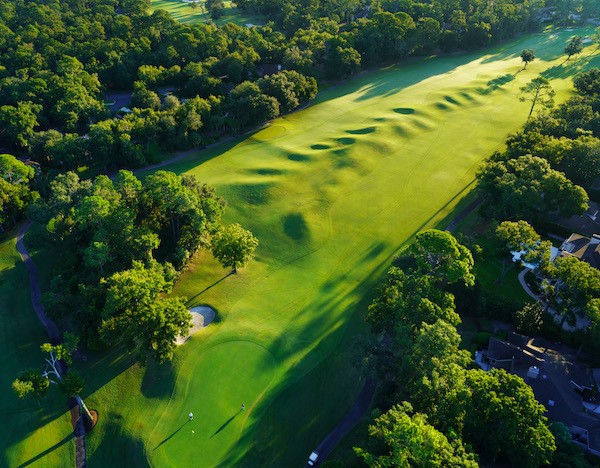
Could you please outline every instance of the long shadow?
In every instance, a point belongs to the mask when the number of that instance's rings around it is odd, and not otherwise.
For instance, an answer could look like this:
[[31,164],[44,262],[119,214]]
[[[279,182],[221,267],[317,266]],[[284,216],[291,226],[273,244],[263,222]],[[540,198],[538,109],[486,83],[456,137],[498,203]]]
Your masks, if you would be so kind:
[[[354,388],[340,388],[327,369],[329,359],[335,359],[335,354],[347,349],[364,330],[359,323],[374,294],[373,286],[377,285],[395,253],[380,252],[381,262],[371,266],[372,275],[365,272],[365,280],[353,286],[354,290],[365,291],[344,315],[328,320],[329,312],[337,309],[344,296],[353,293],[341,290],[339,300],[314,301],[308,304],[297,314],[312,313],[318,308],[322,313],[304,326],[294,338],[293,343],[288,343],[285,331],[270,350],[276,354],[281,347],[287,356],[293,355],[303,346],[319,337],[319,343],[290,369],[277,385],[270,390],[268,398],[258,403],[252,410],[258,420],[251,430],[244,431],[237,443],[221,462],[219,466],[235,466],[241,464],[249,466],[287,466],[304,457],[311,452],[347,413],[359,392],[359,384]],[[426,227],[446,228],[475,198],[475,194],[465,194],[473,184],[469,184],[456,193],[453,198],[415,229],[413,235]],[[439,219],[439,214],[457,199],[461,199],[454,209]],[[412,236],[407,236],[407,240],[396,247],[396,252],[411,240]],[[287,444],[290,434],[294,434],[295,444]],[[327,406],[335,398],[344,403]],[[378,252],[383,248],[375,243],[374,251]],[[243,449],[250,446],[255,447],[248,453]]]
[[175,385],[176,375],[173,362],[166,362],[162,364],[159,364],[154,361],[150,361],[146,366],[140,389],[143,395],[147,398],[165,398],[172,394]]
[[210,437],[211,438],[212,438],[226,428],[241,412],[241,410],[239,410],[220,426]]
[[195,295],[193,297],[189,298],[186,304],[189,306],[193,301],[201,295],[215,286],[226,279],[227,278],[235,272],[231,271],[230,272],[212,284],[206,287],[206,288],[199,292]]
[[47,455],[61,446],[65,444],[74,438],[73,433],[70,433],[64,438],[60,441],[51,447],[50,447],[19,466],[19,468],[25,467],[30,465],[34,463]]
[[170,435],[158,444],[153,450],[154,451],[157,449],[173,437],[187,424],[191,421],[189,420],[187,421],[186,421],[177,429]]

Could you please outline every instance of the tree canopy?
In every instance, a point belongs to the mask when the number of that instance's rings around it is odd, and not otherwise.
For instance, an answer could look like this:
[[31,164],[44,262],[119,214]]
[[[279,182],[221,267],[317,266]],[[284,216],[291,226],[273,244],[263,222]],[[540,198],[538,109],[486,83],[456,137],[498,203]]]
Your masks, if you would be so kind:
[[369,435],[374,441],[374,449],[372,453],[360,448],[355,448],[355,452],[369,467],[406,466],[440,466],[474,467],[478,466],[476,455],[467,451],[460,441],[449,441],[446,436],[427,423],[427,417],[420,413],[414,413],[411,405],[407,401],[396,405],[375,420],[375,424],[369,426]]

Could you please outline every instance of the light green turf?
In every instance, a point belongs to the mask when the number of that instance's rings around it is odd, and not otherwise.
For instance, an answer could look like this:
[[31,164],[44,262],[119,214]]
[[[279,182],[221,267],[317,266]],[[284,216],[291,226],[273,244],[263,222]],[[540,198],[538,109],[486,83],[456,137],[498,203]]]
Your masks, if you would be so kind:
[[[151,0],[151,11],[160,9],[168,11],[176,20],[182,23],[194,24],[211,22],[212,21],[205,7],[205,0],[198,1],[198,8],[192,8],[189,3],[185,3],[180,0]],[[262,25],[264,21],[259,17],[240,10],[234,6],[230,0],[224,1],[225,7],[222,17],[215,21],[219,26],[230,22],[243,26],[249,24],[258,25]]]
[[[322,93],[311,107],[275,121],[267,129],[208,150],[167,168],[179,172],[189,171],[213,186],[229,201],[227,221],[239,221],[260,239],[257,259],[236,275],[230,275],[205,253],[200,254],[178,281],[175,293],[190,297],[189,305],[209,304],[217,310],[217,321],[197,334],[177,352],[173,364],[141,368],[118,351],[99,357],[90,354],[85,372],[88,382],[86,395],[89,406],[100,410],[101,420],[87,440],[90,466],[139,465],[147,461],[154,466],[229,466],[244,461],[247,466],[301,466],[312,449],[346,412],[362,385],[354,365],[359,353],[355,340],[366,328],[362,320],[373,287],[380,279],[395,252],[420,229],[435,226],[446,227],[456,206],[472,188],[475,171],[482,159],[501,146],[507,134],[521,127],[528,113],[527,104],[517,101],[518,88],[545,69],[562,101],[571,90],[570,76],[583,66],[600,63],[597,57],[583,57],[561,67],[563,46],[573,31],[524,37],[482,53],[410,61],[393,68],[364,74],[351,81]],[[523,48],[534,48],[540,58],[522,72],[519,54]],[[245,402],[246,411],[227,422]],[[190,410],[197,415],[192,423],[186,423]]]
[[58,394],[55,389],[46,400],[39,405],[32,401],[21,401],[12,393],[10,385],[19,372],[28,368],[41,366],[42,354],[38,347],[48,339],[31,306],[26,269],[16,250],[14,238],[7,240],[0,240],[0,367],[1,371],[0,376],[0,466],[14,466],[33,463],[33,466],[72,466],[74,462],[74,444],[72,438],[72,430],[66,399]]

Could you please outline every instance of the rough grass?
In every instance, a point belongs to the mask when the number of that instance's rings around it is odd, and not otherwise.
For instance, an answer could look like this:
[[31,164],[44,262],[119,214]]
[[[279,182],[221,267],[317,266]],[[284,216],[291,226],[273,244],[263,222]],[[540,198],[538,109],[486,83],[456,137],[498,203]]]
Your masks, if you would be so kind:
[[14,237],[9,234],[0,239],[0,366],[2,370],[0,377],[0,466],[18,466],[35,463],[39,466],[74,466],[74,444],[72,440],[72,429],[66,401],[54,388],[45,400],[38,404],[34,401],[20,401],[12,391],[10,385],[20,371],[30,368],[42,366],[42,354],[38,347],[47,339],[44,329],[37,319],[31,306],[26,269],[16,250]]
[[[371,293],[394,254],[420,229],[448,224],[454,210],[471,188],[477,165],[495,149],[501,147],[507,134],[521,127],[528,113],[527,104],[517,101],[518,88],[541,72],[550,78],[560,101],[569,97],[571,76],[583,67],[598,64],[597,57],[585,56],[562,66],[561,50],[571,33],[560,31],[521,38],[486,52],[411,61],[389,69],[367,73],[320,94],[313,106],[274,122],[272,127],[246,138],[201,152],[168,169],[195,174],[229,200],[227,221],[237,221],[253,231],[261,242],[255,262],[231,277],[206,253],[199,254],[178,282],[175,293],[189,297],[189,306],[208,304],[216,310],[218,320],[180,347],[172,364],[141,368],[119,350],[107,355],[89,357],[86,368],[88,404],[100,410],[101,420],[87,440],[90,463],[100,466],[149,463],[154,466],[187,466],[192,460],[199,465],[298,466],[349,407],[362,385],[354,364],[357,335],[366,332],[362,319]],[[534,48],[539,58],[524,71],[518,56],[523,48]],[[193,423],[186,423],[189,410],[197,415]],[[246,404],[245,413],[235,415],[242,402]],[[512,73],[514,80],[497,79]]]
[[[185,3],[180,0],[151,0],[151,11],[160,9],[168,11],[176,20],[182,23],[194,24],[211,22],[213,21],[207,11],[204,0],[198,1],[198,8],[193,8],[190,3]],[[225,8],[222,17],[215,22],[219,25],[222,25],[231,22],[241,26],[249,24],[260,25],[264,23],[263,19],[255,15],[249,14],[235,7],[230,0],[225,0]]]

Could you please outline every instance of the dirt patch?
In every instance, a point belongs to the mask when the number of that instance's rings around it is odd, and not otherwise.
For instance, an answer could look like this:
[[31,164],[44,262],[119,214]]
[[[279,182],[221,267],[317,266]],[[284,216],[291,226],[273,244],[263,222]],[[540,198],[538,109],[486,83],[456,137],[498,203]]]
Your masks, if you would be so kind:
[[177,345],[181,345],[185,343],[192,335],[201,329],[207,326],[214,320],[215,316],[215,311],[211,307],[205,306],[198,306],[200,307],[195,307],[189,310],[192,316],[192,326],[187,336],[181,336],[177,337],[176,342]]
[[89,410],[92,417],[92,421],[90,421],[86,418],[83,419],[85,431],[86,433],[91,431],[95,426],[97,424],[99,415],[97,411],[92,409],[93,410]]

